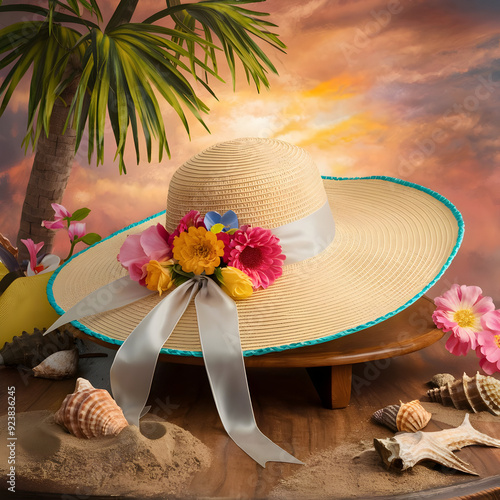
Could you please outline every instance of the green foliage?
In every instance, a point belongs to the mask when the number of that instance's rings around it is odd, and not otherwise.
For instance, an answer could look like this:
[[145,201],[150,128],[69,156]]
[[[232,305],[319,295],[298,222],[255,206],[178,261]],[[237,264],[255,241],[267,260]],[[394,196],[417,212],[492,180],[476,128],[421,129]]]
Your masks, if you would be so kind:
[[90,246],[99,241],[101,241],[101,236],[96,233],[86,233],[80,240],[86,244]]
[[[210,110],[197,95],[188,79],[200,82],[209,93],[215,95],[208,82],[210,77],[220,80],[217,55],[223,53],[235,86],[237,59],[241,62],[248,82],[253,81],[257,90],[269,86],[267,71],[277,71],[255,40],[261,39],[280,51],[285,45],[269,29],[276,25],[260,19],[267,14],[246,9],[241,6],[264,0],[203,0],[198,3],[180,4],[178,0],[167,0],[167,7],[140,23],[131,22],[138,0],[121,0],[105,29],[83,17],[84,10],[101,22],[103,17],[95,0],[47,0],[47,8],[28,4],[0,5],[0,12],[27,12],[41,16],[44,20],[16,23],[0,30],[0,54],[6,54],[0,61],[0,69],[15,63],[0,87],[0,116],[4,112],[15,89],[29,68],[32,68],[27,131],[23,144],[35,147],[42,131],[48,135],[53,105],[70,84],[78,82],[76,93],[69,105],[67,125],[74,127],[77,135],[76,150],[80,146],[86,126],[88,130],[88,162],[95,150],[97,166],[104,161],[104,136],[106,115],[110,120],[115,140],[120,172],[127,172],[123,158],[128,130],[131,129],[138,163],[140,158],[139,143],[139,122],[145,139],[148,161],[151,161],[153,139],[158,142],[158,155],[160,162],[164,152],[171,156],[158,96],[165,100],[175,111],[189,136],[190,131],[185,111],[186,109],[208,130],[201,116]],[[173,20],[173,29],[153,24],[166,19]],[[81,29],[70,28],[69,23]]]
[[86,218],[89,214],[91,210],[85,207],[83,208],[77,209],[69,218],[65,218],[69,221],[81,221]]

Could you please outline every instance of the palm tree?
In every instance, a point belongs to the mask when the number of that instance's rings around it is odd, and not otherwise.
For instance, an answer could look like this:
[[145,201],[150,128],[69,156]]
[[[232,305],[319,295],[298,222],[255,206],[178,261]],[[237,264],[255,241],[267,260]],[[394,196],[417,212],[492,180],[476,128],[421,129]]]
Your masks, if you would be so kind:
[[[30,67],[32,71],[28,111],[27,132],[23,142],[26,151],[30,144],[36,152],[22,212],[18,241],[23,238],[45,241],[47,251],[51,249],[53,233],[41,226],[41,221],[52,217],[51,203],[61,201],[71,170],[75,153],[79,149],[86,126],[88,130],[88,158],[89,164],[95,150],[96,165],[104,162],[104,134],[106,114],[110,120],[116,144],[116,156],[120,173],[126,173],[124,155],[127,133],[131,129],[138,164],[140,159],[139,142],[139,123],[145,139],[148,161],[151,161],[153,141],[157,141],[159,162],[165,151],[170,158],[170,150],[158,101],[160,95],[176,112],[189,135],[186,109],[208,130],[200,114],[210,111],[190,84],[189,79],[199,82],[212,95],[216,97],[209,85],[209,76],[221,80],[217,55],[223,53],[232,76],[234,90],[237,59],[241,62],[248,82],[253,81],[258,92],[262,85],[268,87],[267,71],[277,71],[255,40],[261,39],[282,52],[285,46],[270,29],[276,25],[262,19],[267,14],[247,9],[243,5],[264,0],[206,0],[190,4],[180,4],[180,0],[167,0],[167,7],[139,23],[131,21],[139,0],[121,0],[106,26],[101,31],[102,16],[96,0],[47,0],[47,7],[25,4],[0,5],[0,13],[14,12],[41,15],[41,20],[17,22],[0,30],[0,54],[7,53],[0,61],[0,69],[14,63],[0,88],[0,117],[19,83]],[[167,20],[166,26],[155,23]]]

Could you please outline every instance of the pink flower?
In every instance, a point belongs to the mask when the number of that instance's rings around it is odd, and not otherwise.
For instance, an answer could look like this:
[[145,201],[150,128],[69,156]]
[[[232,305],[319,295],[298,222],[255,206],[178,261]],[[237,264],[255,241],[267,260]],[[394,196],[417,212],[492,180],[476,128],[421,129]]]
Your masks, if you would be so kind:
[[201,227],[205,227],[204,222],[204,218],[199,211],[191,210],[181,220],[176,229],[170,236],[168,242],[171,247],[173,246],[173,241],[175,237],[180,235],[181,232],[187,231],[191,226],[196,228]]
[[477,345],[477,334],[484,329],[481,324],[481,317],[489,312],[494,310],[494,305],[491,297],[483,296],[481,288],[474,286],[469,286],[454,284],[451,288],[440,297],[435,298],[436,309],[432,316],[433,320],[437,327],[441,329],[445,332],[452,332],[452,333],[446,344],[446,348],[453,354],[458,355],[465,355],[469,349],[476,349]]
[[71,242],[72,242],[76,239],[81,238],[86,235],[86,223],[80,222],[76,222],[72,221],[68,229],[68,234]]
[[140,234],[128,236],[121,247],[117,259],[129,272],[131,278],[136,281],[145,286],[145,278],[147,273],[145,267],[151,260],[162,262],[172,258],[172,248],[169,244],[169,235],[162,224],[158,224],[148,228]]
[[242,226],[239,230],[235,232],[229,246],[230,246],[229,265],[241,270],[249,276],[252,280],[254,289],[261,287],[266,288],[273,284],[276,279],[282,275],[282,270],[283,262],[286,258],[281,252],[281,247],[279,244],[279,239],[269,230],[258,227],[253,228],[246,226]]
[[40,250],[44,245],[44,242],[42,242],[35,244],[32,239],[21,239],[21,241],[27,248],[30,256],[30,260],[29,265],[30,269],[36,274],[44,268],[38,270],[37,265],[37,255]]
[[54,217],[54,221],[42,221],[42,226],[48,229],[60,229],[68,226],[64,220],[67,217],[71,217],[71,213],[63,206],[56,203],[51,204],[51,205],[55,213]]
[[495,310],[484,315],[481,319],[481,323],[484,329],[484,331],[478,333],[477,340],[478,345],[476,349],[476,354],[480,359],[479,363],[481,367],[487,374],[491,375],[497,371],[500,371],[500,310]]
[[231,248],[230,247],[230,242],[233,236],[226,232],[220,232],[216,234],[218,240],[223,241],[224,245],[224,254],[222,257],[223,262],[228,263],[230,255]]

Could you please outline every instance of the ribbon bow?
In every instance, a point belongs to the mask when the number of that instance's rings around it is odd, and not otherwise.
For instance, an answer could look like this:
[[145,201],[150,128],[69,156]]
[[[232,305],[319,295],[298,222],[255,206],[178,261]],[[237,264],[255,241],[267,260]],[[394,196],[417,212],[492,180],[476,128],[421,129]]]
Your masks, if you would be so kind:
[[[247,382],[239,332],[237,308],[235,302],[212,280],[204,275],[194,277],[176,288],[152,309],[130,334],[118,351],[110,371],[111,388],[116,401],[130,425],[138,425],[149,394],[159,353],[193,298],[195,304],[201,344],[206,370],[218,412],[226,432],[238,446],[264,468],[267,461],[275,461],[302,464],[301,462],[271,441],[258,429],[253,411]],[[95,290],[70,309],[48,329],[47,333],[68,322],[90,314],[95,314],[127,305],[152,293],[127,276]],[[114,290],[111,304],[97,300],[104,290]]]
[[[302,464],[301,462],[268,439],[257,427],[251,403],[240,340],[237,308],[235,302],[211,279],[203,275],[197,275],[171,291],[149,312],[128,337],[117,352],[110,374],[112,392],[129,423],[137,427],[148,397],[159,353],[193,298],[195,305],[203,357],[214,399],[225,430],[237,445],[264,468],[267,461],[275,461]],[[292,264],[318,255],[334,240],[335,225],[328,201],[316,211],[304,218],[271,230],[279,239],[286,258],[285,264]],[[47,333],[66,323],[91,315],[122,307],[153,293],[127,276],[110,283],[92,292],[67,311],[48,329]],[[103,295],[112,299],[102,301]]]

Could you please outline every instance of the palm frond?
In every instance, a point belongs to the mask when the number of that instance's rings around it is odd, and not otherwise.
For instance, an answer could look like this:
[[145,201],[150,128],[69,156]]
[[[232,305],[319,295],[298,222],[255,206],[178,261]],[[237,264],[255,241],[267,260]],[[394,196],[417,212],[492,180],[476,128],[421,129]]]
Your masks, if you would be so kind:
[[[50,32],[48,22],[31,22],[17,23],[0,31],[0,53],[10,51],[0,62],[0,69],[16,61],[4,80],[0,89],[0,97],[4,97],[0,106],[0,116],[2,115],[16,87],[31,66],[32,70],[28,108],[28,121],[27,132],[23,142],[26,148],[31,142],[33,149],[43,128],[48,135],[50,120],[55,99],[60,93],[55,93],[56,87],[61,87],[62,76],[66,70],[67,64],[72,53],[71,49],[80,37],[79,33],[72,29],[55,24]],[[80,54],[82,49],[77,47]]]
[[[285,46],[275,33],[268,30],[276,25],[259,18],[268,14],[240,7],[241,5],[258,2],[263,0],[203,0],[197,3],[183,4],[169,0],[167,8],[146,19],[143,23],[153,23],[167,17],[173,18],[176,23],[175,30],[180,32],[193,34],[197,32],[203,33],[204,40],[212,44],[214,36],[218,41],[225,55],[226,61],[231,72],[234,89],[236,78],[236,57],[240,61],[247,76],[247,80],[253,79],[258,92],[262,85],[269,87],[267,75],[268,70],[276,74],[278,72],[270,60],[254,39],[260,39],[270,44],[274,48],[284,52]],[[213,69],[217,72],[217,63],[216,52],[211,48],[206,52],[207,64],[210,60]],[[179,22],[179,17],[182,12],[183,17]],[[207,46],[201,46],[205,51]],[[187,47],[193,52],[192,47]]]
[[[138,122],[142,128],[142,133],[145,139],[148,161],[151,161],[153,138],[158,142],[158,155],[160,162],[164,151],[170,154],[161,107],[156,96],[160,95],[174,109],[189,135],[189,125],[184,109],[188,110],[206,127],[201,115],[209,109],[199,98],[187,78],[198,68],[217,78],[217,74],[202,60],[193,55],[188,66],[174,55],[190,58],[189,52],[180,44],[172,41],[172,35],[209,47],[213,45],[192,33],[178,33],[171,29],[158,26],[130,23],[121,25],[106,33],[93,29],[82,63],[82,74],[68,120],[76,130],[78,147],[83,136],[85,123],[88,127],[89,145],[88,153],[89,161],[95,149],[97,165],[104,161],[104,121],[108,113],[112,125],[121,171],[125,171],[124,156],[127,131],[130,124],[138,160],[139,156]],[[86,109],[85,102],[89,95],[90,100]]]

